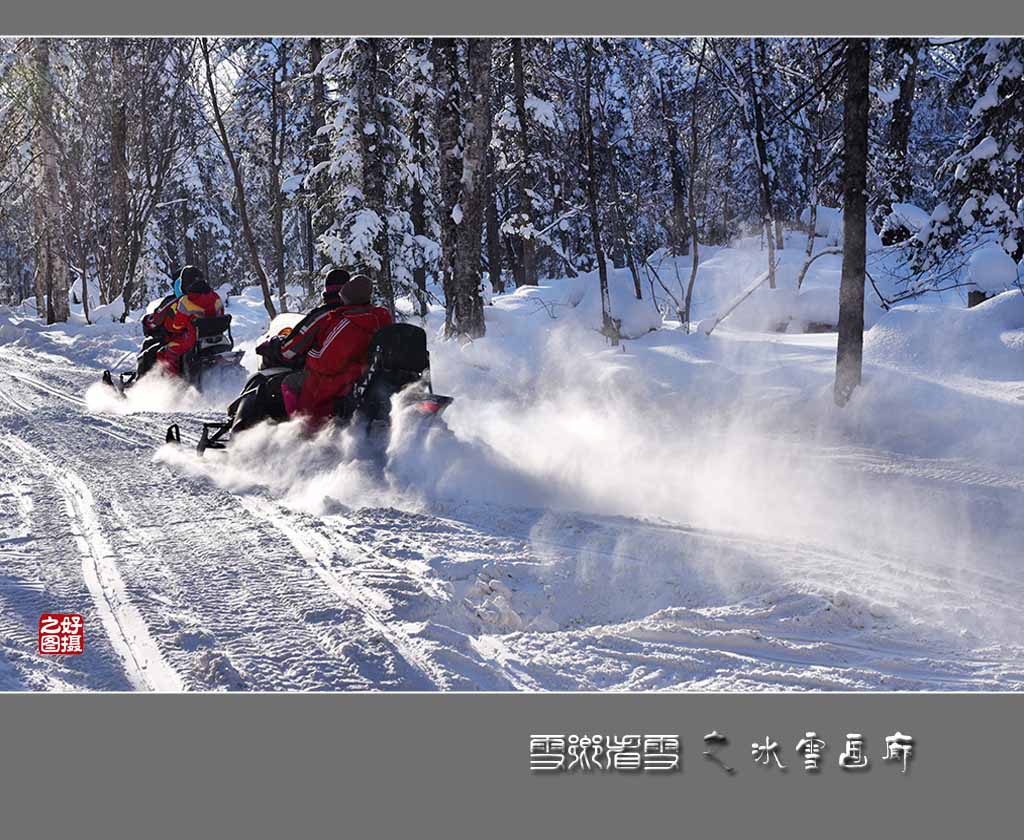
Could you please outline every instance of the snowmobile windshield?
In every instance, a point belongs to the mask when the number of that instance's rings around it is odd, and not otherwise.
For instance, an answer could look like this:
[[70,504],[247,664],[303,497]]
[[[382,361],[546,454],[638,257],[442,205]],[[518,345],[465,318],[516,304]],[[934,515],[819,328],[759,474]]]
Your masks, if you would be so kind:
[[173,291],[176,297],[180,298],[183,294],[181,283],[181,278],[179,277],[175,279],[173,286]]

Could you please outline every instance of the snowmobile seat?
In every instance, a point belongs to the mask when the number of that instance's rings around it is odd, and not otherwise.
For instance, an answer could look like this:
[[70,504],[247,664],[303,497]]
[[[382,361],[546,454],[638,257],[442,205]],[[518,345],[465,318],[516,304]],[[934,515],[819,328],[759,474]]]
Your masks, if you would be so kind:
[[411,324],[399,323],[383,327],[374,334],[368,349],[368,368],[349,394],[336,401],[334,409],[335,416],[346,420],[357,411],[371,419],[383,419],[389,416],[392,396],[413,383],[422,383],[430,393],[429,362],[426,334],[422,328]]
[[430,366],[426,334],[422,328],[408,323],[398,323],[383,327],[374,334],[368,349],[368,360],[371,371],[386,371],[398,374],[413,374],[418,379]]
[[230,326],[232,316],[228,314],[223,315],[196,319],[195,324],[197,335],[195,354],[200,357],[225,353],[233,349],[234,344]]

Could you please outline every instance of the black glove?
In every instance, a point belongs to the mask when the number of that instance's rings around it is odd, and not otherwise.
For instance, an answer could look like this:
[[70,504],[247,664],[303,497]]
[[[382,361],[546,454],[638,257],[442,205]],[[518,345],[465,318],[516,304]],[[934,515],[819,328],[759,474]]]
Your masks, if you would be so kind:
[[280,338],[275,336],[267,341],[262,343],[255,348],[255,352],[262,357],[264,363],[271,366],[282,363],[280,352]]

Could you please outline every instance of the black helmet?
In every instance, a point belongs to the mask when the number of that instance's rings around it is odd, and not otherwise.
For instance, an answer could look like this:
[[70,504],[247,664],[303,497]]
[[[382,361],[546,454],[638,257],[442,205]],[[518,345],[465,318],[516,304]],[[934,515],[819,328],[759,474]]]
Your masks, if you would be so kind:
[[177,280],[181,293],[187,293],[204,280],[203,272],[197,267],[192,265],[186,265],[179,273]]
[[323,296],[325,300],[330,301],[338,300],[343,286],[349,281],[351,275],[349,271],[343,268],[334,268],[327,273],[324,280],[324,287]]

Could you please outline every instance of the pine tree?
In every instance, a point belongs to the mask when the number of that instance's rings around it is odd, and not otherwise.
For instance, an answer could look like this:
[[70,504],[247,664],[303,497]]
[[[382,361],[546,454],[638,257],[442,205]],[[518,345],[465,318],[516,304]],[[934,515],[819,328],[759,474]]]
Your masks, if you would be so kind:
[[966,67],[962,85],[974,95],[974,101],[956,151],[946,161],[939,174],[946,177],[939,195],[940,200],[927,227],[917,237],[922,246],[917,256],[917,266],[924,269],[938,265],[949,250],[962,250],[986,238],[992,238],[1017,262],[1024,256],[1024,180],[1021,175],[1021,159],[1024,152],[1024,40],[993,38],[975,43],[973,55]]

